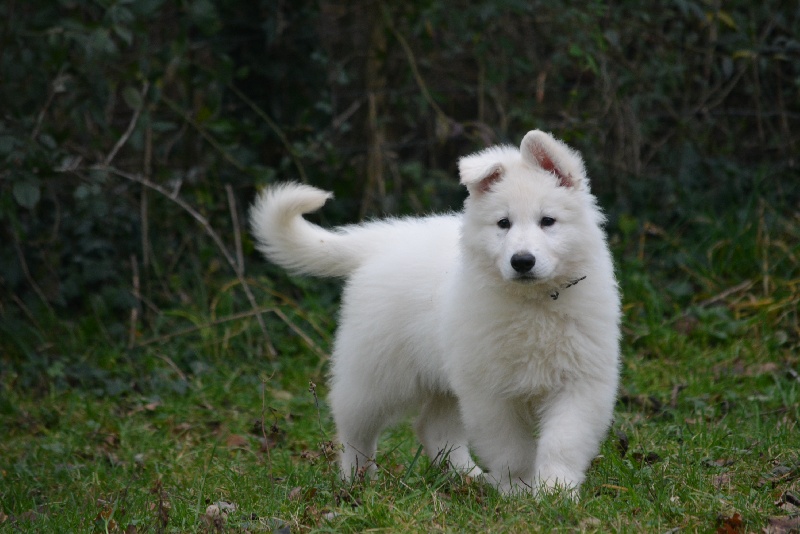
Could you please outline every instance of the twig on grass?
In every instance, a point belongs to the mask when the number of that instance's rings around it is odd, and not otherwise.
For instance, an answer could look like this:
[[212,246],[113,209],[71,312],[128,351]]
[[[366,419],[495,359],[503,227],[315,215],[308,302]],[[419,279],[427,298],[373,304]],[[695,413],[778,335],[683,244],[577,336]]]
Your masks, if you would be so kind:
[[179,377],[182,381],[188,382],[188,379],[186,375],[175,363],[172,359],[166,356],[160,354],[155,355],[167,364]]
[[296,300],[285,294],[275,290],[254,280],[252,283],[267,293],[276,298],[280,299],[281,304],[289,307],[301,318],[310,325],[315,332],[322,338],[329,342],[330,338],[330,332],[325,330],[318,325]]
[[702,308],[708,307],[717,303],[723,301],[733,294],[745,291],[754,285],[754,282],[750,280],[746,280],[721,292],[709,298],[699,302],[695,305]]
[[296,325],[278,308],[273,308],[269,310],[276,315],[300,337],[304,340],[307,345],[324,360],[327,360],[331,357],[323,350],[301,329]]
[[265,313],[274,313],[312,349],[321,359],[326,360],[331,356],[320,347],[278,308],[270,307],[263,307],[235,314],[208,322],[201,325],[196,325],[172,332],[136,343],[136,347],[141,347],[163,342],[178,337],[186,335],[208,328],[222,324],[247,318],[254,316],[258,317]]
[[174,338],[183,336],[208,328],[229,322],[240,320],[272,311],[274,308],[266,307],[261,308],[235,314],[208,322],[200,325],[196,325],[162,335],[146,340],[138,342],[135,346],[141,347],[166,341]]

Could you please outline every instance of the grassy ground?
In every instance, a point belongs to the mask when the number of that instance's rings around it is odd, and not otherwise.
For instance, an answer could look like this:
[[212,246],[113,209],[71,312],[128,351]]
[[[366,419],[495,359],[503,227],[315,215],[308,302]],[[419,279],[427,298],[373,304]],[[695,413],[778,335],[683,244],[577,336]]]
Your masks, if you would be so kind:
[[[220,285],[199,275],[191,302],[138,332],[131,349],[121,340],[129,336],[106,325],[102,308],[83,320],[16,319],[6,306],[0,324],[0,532],[143,532],[460,531],[787,532],[800,530],[800,372],[798,310],[800,299],[800,219],[755,208],[713,220],[697,219],[666,229],[625,218],[611,229],[625,301],[623,385],[612,430],[590,472],[577,505],[556,494],[542,499],[505,498],[473,481],[440,471],[419,454],[419,446],[406,423],[387,432],[380,445],[378,478],[370,482],[340,483],[331,454],[333,429],[325,403],[325,351],[329,350],[336,299],[335,285],[277,276],[251,278],[252,289],[265,307],[270,341],[281,354],[272,362],[254,317],[235,317],[241,310],[236,285]],[[251,263],[251,273],[267,269]]]

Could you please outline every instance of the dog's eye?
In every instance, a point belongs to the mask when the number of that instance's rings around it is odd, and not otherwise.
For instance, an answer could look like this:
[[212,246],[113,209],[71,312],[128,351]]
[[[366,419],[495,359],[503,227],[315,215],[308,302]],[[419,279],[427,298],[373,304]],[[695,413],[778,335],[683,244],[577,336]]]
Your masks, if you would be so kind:
[[548,227],[554,225],[556,221],[554,218],[550,217],[543,217],[540,221],[540,226],[543,227]]
[[511,223],[509,219],[507,218],[502,218],[497,222],[497,226],[502,229],[507,229],[511,228]]

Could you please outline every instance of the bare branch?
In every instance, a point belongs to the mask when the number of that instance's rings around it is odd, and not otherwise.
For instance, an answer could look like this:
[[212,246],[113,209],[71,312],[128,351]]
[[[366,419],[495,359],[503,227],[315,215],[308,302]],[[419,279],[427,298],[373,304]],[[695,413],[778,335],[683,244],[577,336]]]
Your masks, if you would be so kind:
[[[167,189],[139,175],[128,173],[112,167],[100,165],[93,168],[101,170],[143,185],[150,189],[158,192],[178,205],[201,225],[214,242],[239,280],[253,310],[259,309],[257,302],[234,258],[217,232],[213,229],[208,220],[204,217],[185,201],[176,195],[172,195]],[[266,343],[270,357],[273,358],[277,356],[277,352],[272,344],[263,318],[260,313],[254,313],[257,319]]]
[[229,183],[225,185],[234,233],[235,248],[237,264],[239,270],[239,274],[244,275],[244,264],[241,234],[235,199],[232,187]]
[[235,86],[231,84],[228,87],[258,115],[273,131],[277,135],[296,167],[300,176],[300,180],[304,183],[308,183],[307,175],[299,157],[286,136],[276,122],[265,112]]
[[142,86],[141,93],[141,98],[139,104],[133,114],[126,130],[116,143],[104,160],[104,165],[110,165],[117,153],[125,144],[134,130],[145,104],[145,98],[149,88],[149,81],[145,80]]

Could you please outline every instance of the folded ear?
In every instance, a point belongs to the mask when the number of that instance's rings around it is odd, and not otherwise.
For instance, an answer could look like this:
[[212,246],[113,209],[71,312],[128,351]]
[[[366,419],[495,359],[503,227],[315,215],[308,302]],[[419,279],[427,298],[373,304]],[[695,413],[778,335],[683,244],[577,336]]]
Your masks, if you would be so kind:
[[540,130],[535,130],[527,133],[521,142],[520,151],[524,160],[530,164],[534,165],[554,174],[558,180],[560,186],[576,188],[581,188],[587,185],[585,170],[582,158],[578,152],[572,149],[563,142]]
[[475,154],[463,157],[458,162],[461,185],[462,184],[466,186],[470,194],[485,193],[489,191],[494,183],[502,179],[505,173],[505,169],[501,163],[504,152],[508,151],[509,147],[491,147]]

